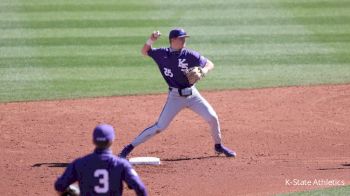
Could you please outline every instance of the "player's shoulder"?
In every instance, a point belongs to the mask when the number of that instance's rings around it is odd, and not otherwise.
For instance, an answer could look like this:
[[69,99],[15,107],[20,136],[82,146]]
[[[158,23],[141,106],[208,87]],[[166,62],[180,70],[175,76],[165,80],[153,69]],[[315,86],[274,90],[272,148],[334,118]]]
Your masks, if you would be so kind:
[[82,156],[84,157],[79,157],[75,159],[71,162],[69,163],[67,167],[70,167],[75,169],[80,168],[81,168],[85,165],[86,159],[87,156]]
[[127,166],[130,165],[129,161],[127,159],[121,158],[115,155],[109,155],[109,160],[114,163],[112,164],[116,166],[117,165]]
[[162,47],[158,48],[152,48],[151,50],[155,52],[169,52],[170,50],[170,49],[165,47]]
[[91,153],[92,154],[88,154],[84,156],[79,157],[72,161],[72,164],[85,164],[83,163],[90,159],[95,155]]
[[194,51],[196,50],[189,48],[185,47],[182,49],[184,52],[191,53],[195,53],[198,51]]
[[182,51],[185,55],[200,56],[200,53],[198,51],[188,48],[183,48],[183,51]]
[[152,48],[146,53],[150,56],[154,58],[156,57],[165,55],[169,53],[169,48],[162,47],[160,48]]
[[116,157],[115,160],[116,162],[124,166],[130,166],[131,165],[129,161],[126,159],[118,157]]
[[114,157],[111,161],[112,163],[112,167],[117,169],[120,170],[128,170],[132,169],[132,166],[129,161],[123,158],[118,157]]

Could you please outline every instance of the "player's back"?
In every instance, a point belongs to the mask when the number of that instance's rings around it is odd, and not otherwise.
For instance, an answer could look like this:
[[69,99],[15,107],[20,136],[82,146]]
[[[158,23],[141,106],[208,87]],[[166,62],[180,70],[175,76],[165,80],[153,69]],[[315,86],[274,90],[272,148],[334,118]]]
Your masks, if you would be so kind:
[[96,195],[121,195],[123,190],[123,185],[122,183],[126,166],[125,160],[117,158],[110,150],[106,149],[104,150],[96,150],[92,153],[86,156],[76,160],[75,164],[75,168],[76,174],[81,192],[81,195],[85,195],[89,196]]

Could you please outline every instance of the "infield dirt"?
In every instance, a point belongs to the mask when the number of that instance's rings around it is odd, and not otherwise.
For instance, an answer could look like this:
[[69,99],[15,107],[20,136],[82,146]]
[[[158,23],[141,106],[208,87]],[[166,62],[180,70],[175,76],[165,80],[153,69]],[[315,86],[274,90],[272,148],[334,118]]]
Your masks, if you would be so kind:
[[[239,156],[235,159],[215,156],[213,144],[208,125],[197,115],[189,110],[183,110],[170,125],[168,129],[135,149],[130,156],[154,156],[162,158],[162,166],[135,166],[136,170],[144,181],[151,195],[264,195],[346,185],[350,185],[350,85],[334,85],[329,86],[295,87],[207,92],[201,92],[218,113],[221,124],[223,141],[225,145],[235,150]],[[114,153],[119,153],[123,146],[130,142],[144,129],[156,121],[166,99],[166,94],[158,95],[131,96],[51,101],[8,103],[0,104],[0,158],[0,185],[1,195],[55,195],[53,184],[57,176],[61,174],[69,162],[92,151],[93,147],[91,140],[92,129],[99,123],[111,123],[116,129],[116,141],[112,148]],[[125,188],[125,195],[135,195],[132,191]]]

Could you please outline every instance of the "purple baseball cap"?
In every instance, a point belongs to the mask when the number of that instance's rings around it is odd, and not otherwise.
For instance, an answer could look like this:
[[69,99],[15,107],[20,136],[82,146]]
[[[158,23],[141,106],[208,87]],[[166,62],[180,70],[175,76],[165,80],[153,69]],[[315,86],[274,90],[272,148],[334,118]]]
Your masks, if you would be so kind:
[[175,29],[171,30],[169,34],[169,39],[180,37],[190,37],[189,34],[188,36],[184,29],[178,28]]
[[99,142],[112,141],[115,139],[115,133],[114,129],[111,125],[105,124],[101,124],[96,127],[95,128],[93,132],[93,139],[95,142]]

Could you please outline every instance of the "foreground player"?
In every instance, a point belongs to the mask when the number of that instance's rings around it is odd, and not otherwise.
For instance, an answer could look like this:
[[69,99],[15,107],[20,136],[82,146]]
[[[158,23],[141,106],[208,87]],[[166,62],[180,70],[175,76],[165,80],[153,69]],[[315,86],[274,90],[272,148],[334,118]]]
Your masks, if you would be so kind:
[[236,153],[233,151],[222,145],[220,126],[217,114],[211,106],[200,94],[195,86],[195,83],[190,82],[186,75],[190,69],[198,66],[200,71],[198,77],[199,79],[208,73],[208,71],[214,68],[214,64],[209,60],[201,55],[197,52],[186,48],[186,38],[189,37],[183,29],[174,29],[170,31],[169,36],[170,48],[152,48],[152,44],[159,38],[160,32],[155,30],[141,50],[142,54],[150,56],[157,64],[162,75],[169,87],[168,98],[157,122],[143,131],[133,142],[125,147],[119,155],[119,156],[125,159],[128,155],[135,147],[144,142],[156,134],[166,129],[175,116],[184,108],[188,108],[203,117],[210,126],[213,139],[215,144],[214,148],[217,153],[223,153],[228,157],[235,157]]
[[93,136],[93,141],[96,147],[94,152],[81,158],[77,159],[70,164],[69,165],[62,176],[58,178],[55,184],[55,189],[60,194],[64,193],[71,184],[78,181],[80,189],[80,194],[84,196],[101,195],[107,195],[120,196],[123,192],[123,180],[130,188],[134,189],[138,196],[147,196],[146,188],[133,168],[131,166],[129,162],[124,159],[121,159],[112,154],[110,147],[112,145],[115,135],[113,127],[106,124],[101,124],[94,129]]

